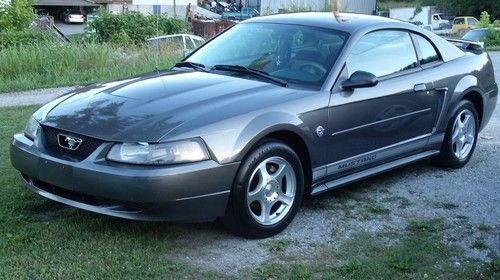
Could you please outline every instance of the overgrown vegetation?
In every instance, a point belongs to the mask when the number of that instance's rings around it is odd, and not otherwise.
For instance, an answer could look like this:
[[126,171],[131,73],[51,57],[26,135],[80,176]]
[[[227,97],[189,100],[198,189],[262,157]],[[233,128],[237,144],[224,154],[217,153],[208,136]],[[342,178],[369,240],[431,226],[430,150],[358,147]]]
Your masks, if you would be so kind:
[[479,1],[475,0],[379,0],[379,8],[388,9],[396,7],[413,6],[419,5],[424,6],[436,6],[441,11],[449,15],[464,16],[472,16],[479,18],[482,11],[489,11],[493,19],[494,18],[500,18],[500,1],[496,0],[483,0]]
[[180,57],[181,52],[173,47],[165,48],[157,55],[145,45],[145,40],[156,35],[158,22],[158,33],[163,34],[181,33],[186,27],[182,20],[160,16],[146,16],[136,12],[131,12],[119,15],[102,12],[90,25],[90,32],[68,44],[57,41],[54,34],[28,27],[34,16],[30,0],[13,0],[10,5],[4,5],[0,11],[0,92],[7,92],[39,88],[83,84],[118,78],[153,71],[156,65],[162,70],[171,67]]
[[0,32],[8,30],[22,30],[26,28],[34,18],[35,16],[32,9],[33,0],[13,0],[9,3],[5,2],[0,4]]
[[95,38],[100,42],[107,42],[124,45],[133,44],[143,44],[146,39],[156,36],[156,34],[173,34],[185,31],[186,26],[184,21],[173,17],[149,15],[144,15],[139,12],[128,12],[124,14],[113,14],[108,12],[102,11],[96,19],[89,23],[87,29],[95,33]]
[[[38,43],[0,49],[0,92],[7,92],[39,88],[83,84],[118,78],[153,71],[156,65],[156,56],[153,51],[142,45],[132,46],[118,46],[106,43],[88,43],[83,45],[76,43],[63,44],[63,43],[53,44]],[[160,52],[158,65],[160,69],[167,69],[180,59],[180,53],[172,49],[167,49]]]
[[16,45],[29,44],[34,42],[47,41],[52,39],[52,37],[43,33],[38,30],[28,28],[35,16],[32,7],[32,0],[13,0],[11,1],[6,1],[0,2],[0,49],[11,46]]

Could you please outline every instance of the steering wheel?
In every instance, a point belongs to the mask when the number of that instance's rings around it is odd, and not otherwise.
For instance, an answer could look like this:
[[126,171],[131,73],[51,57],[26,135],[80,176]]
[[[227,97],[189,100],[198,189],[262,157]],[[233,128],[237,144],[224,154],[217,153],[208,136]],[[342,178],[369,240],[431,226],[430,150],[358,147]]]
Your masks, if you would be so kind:
[[327,72],[327,71],[324,67],[324,66],[316,62],[310,61],[301,61],[298,66],[298,70],[299,69],[303,71],[316,76],[316,75],[321,77],[325,75]]

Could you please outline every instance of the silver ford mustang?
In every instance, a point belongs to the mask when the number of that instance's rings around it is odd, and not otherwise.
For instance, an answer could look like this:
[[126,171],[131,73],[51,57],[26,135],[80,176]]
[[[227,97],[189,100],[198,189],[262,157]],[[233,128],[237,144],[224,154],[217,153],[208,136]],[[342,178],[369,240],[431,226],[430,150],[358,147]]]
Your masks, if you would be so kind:
[[202,221],[222,218],[225,224],[236,233],[251,238],[267,237],[282,231],[294,218],[305,195],[315,195],[430,156],[437,164],[450,168],[461,168],[473,155],[478,133],[488,122],[494,110],[498,92],[489,55],[473,44],[458,44],[460,48],[429,32],[409,24],[379,17],[347,14],[303,13],[256,18],[240,23],[205,44],[170,70],[90,86],[65,95],[39,109],[29,121],[24,132],[13,137],[10,154],[12,165],[20,171],[29,189],[49,199],[94,212],[123,218],[143,220]]

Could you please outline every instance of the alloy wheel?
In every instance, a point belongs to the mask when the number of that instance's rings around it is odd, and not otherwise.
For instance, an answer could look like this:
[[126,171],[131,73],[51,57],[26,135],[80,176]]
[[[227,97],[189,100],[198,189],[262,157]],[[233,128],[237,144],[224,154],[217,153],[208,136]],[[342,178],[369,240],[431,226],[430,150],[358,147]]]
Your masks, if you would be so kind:
[[473,114],[470,110],[466,109],[458,114],[454,122],[452,133],[452,149],[453,153],[457,159],[462,160],[466,159],[469,155],[474,145],[476,132],[476,122]]
[[247,193],[247,205],[251,215],[254,220],[259,223],[267,226],[276,224],[282,220],[291,209],[295,199],[297,184],[296,176],[293,168],[291,164],[283,158],[279,157],[270,157],[261,162],[255,169],[250,177]]

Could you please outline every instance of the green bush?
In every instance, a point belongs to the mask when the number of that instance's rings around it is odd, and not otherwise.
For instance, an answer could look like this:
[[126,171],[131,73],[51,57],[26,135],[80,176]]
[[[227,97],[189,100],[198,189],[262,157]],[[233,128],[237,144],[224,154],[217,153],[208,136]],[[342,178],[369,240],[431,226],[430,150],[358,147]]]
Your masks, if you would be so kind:
[[34,0],[12,0],[10,4],[2,7],[0,10],[0,31],[11,30],[21,30],[26,29],[35,17],[32,6]]
[[500,30],[497,30],[491,27],[485,40],[485,46],[488,47],[496,47],[500,46]]
[[186,26],[182,20],[164,16],[147,16],[137,12],[128,12],[124,14],[112,14],[108,12],[102,12],[99,17],[98,17],[89,24],[88,29],[95,32],[95,36],[98,41],[124,45],[131,44],[139,44],[144,43],[146,39],[156,36],[157,33],[161,35],[180,33],[185,30]]
[[478,26],[483,28],[491,26],[490,25],[490,16],[488,12],[484,11],[481,14],[479,24]]
[[9,29],[0,31],[0,49],[15,46],[27,45],[40,43],[47,42],[52,42],[56,40],[55,35],[49,32],[44,32],[40,30],[36,29],[32,29],[14,30]]

